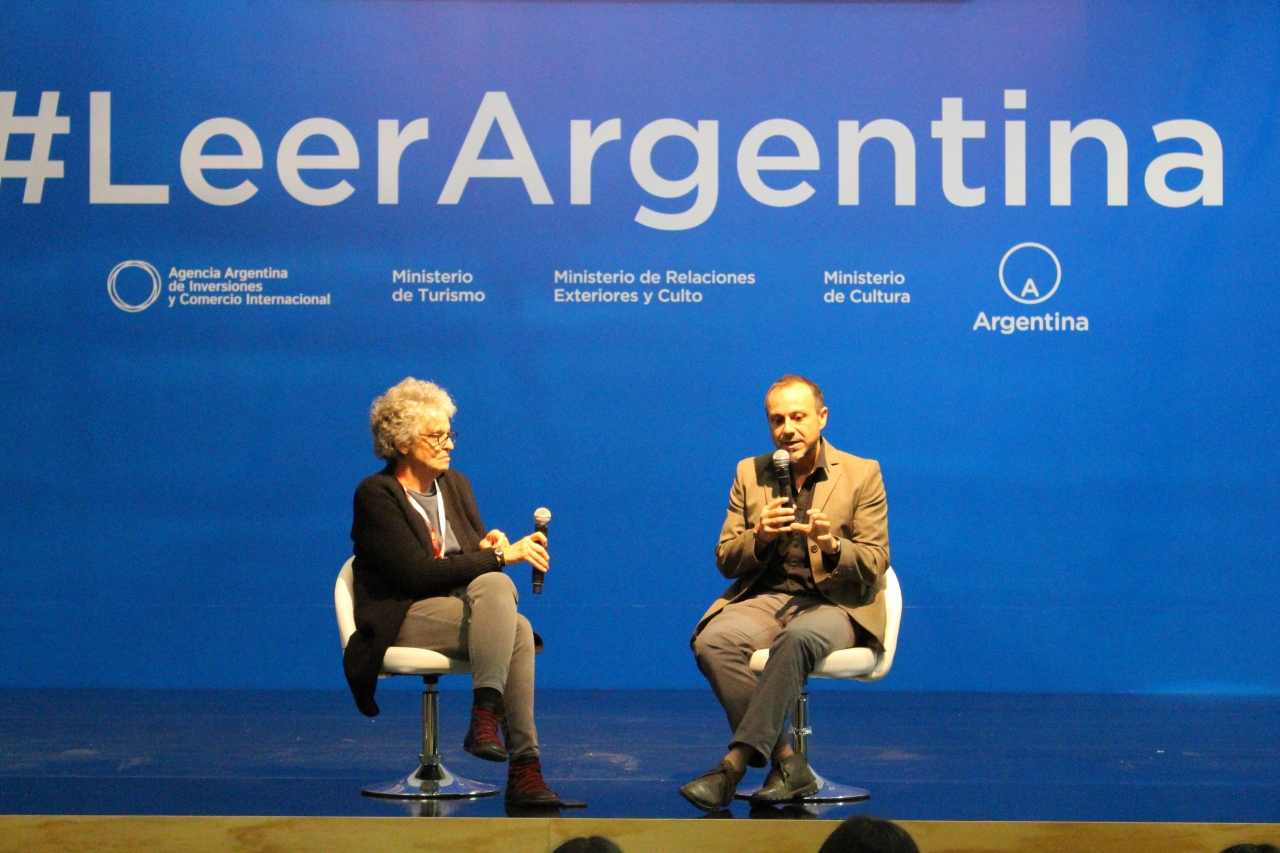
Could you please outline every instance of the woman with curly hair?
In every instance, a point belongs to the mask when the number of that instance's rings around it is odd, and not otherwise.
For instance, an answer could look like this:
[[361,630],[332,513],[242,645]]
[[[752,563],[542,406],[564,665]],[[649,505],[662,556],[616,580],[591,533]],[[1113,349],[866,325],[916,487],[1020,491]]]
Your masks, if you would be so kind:
[[486,531],[467,478],[449,467],[457,435],[449,424],[457,409],[447,393],[437,385],[408,377],[375,400],[369,413],[375,453],[387,467],[362,481],[355,492],[352,530],[354,611],[357,628],[344,653],[344,669],[360,711],[371,717],[380,712],[374,698],[378,673],[388,646],[422,647],[471,663],[474,698],[464,750],[486,761],[509,761],[506,801],[516,806],[559,806],[563,801],[543,780],[533,713],[535,644],[541,643],[527,619],[517,612],[517,590],[503,567],[523,562],[544,573],[549,565],[545,535],[536,532],[513,543],[499,530]]

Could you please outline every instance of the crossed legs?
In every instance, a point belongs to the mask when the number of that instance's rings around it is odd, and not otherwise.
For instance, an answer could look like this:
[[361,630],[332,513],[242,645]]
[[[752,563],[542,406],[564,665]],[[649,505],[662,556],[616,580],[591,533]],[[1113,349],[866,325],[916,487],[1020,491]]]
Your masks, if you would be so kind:
[[528,619],[516,611],[517,593],[511,578],[501,572],[492,572],[480,576],[470,583],[461,597],[437,597],[419,600],[411,606],[394,644],[437,651],[449,657],[470,660],[474,689],[490,688],[502,694],[506,714],[508,738],[507,749],[513,760],[537,756],[539,752],[534,715],[534,636]]

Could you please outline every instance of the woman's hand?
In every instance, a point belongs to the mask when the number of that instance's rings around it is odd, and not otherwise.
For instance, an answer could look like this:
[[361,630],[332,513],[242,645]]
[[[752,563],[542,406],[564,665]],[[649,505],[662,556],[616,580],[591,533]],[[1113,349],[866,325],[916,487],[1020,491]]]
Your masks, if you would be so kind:
[[510,544],[506,534],[499,530],[495,529],[488,532],[478,545],[482,548],[497,548],[505,550],[510,546]]
[[549,567],[549,557],[546,547],[547,540],[544,534],[536,532],[503,548],[505,560],[507,564],[527,562],[535,569],[545,573]]

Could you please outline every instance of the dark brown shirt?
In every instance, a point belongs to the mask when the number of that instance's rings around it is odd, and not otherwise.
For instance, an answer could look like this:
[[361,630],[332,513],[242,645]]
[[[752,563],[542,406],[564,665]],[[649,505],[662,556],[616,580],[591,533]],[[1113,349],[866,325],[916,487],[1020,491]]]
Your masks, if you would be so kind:
[[[766,547],[760,558],[768,562],[762,593],[769,592],[784,592],[790,594],[819,594],[814,582],[808,555],[810,541],[804,533],[792,531],[780,535]],[[827,479],[827,465],[824,441],[820,446],[815,468],[795,495],[796,521],[807,524],[807,514],[812,506],[816,484]],[[834,558],[824,554],[824,562],[829,560],[834,564]]]

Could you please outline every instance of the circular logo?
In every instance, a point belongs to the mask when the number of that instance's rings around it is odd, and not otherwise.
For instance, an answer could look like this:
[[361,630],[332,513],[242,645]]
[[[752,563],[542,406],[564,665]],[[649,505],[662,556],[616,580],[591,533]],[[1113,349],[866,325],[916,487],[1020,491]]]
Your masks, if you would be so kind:
[[[156,268],[148,262],[136,260],[129,260],[117,264],[111,271],[107,280],[107,289],[112,302],[121,310],[132,313],[140,312],[152,305],[160,295],[162,291],[162,280],[160,274]],[[150,296],[140,304],[132,304],[123,300],[118,293],[116,284],[118,275],[124,270],[130,268],[137,268],[145,270],[150,276],[152,281],[152,288]]]
[[[1014,246],[1002,258],[999,268],[999,280],[1003,290],[1010,298],[1020,303],[1029,305],[1042,303],[1051,297],[1056,291],[1061,281],[1062,269],[1058,258],[1049,248],[1041,244],[1033,242],[1025,242]],[[1056,271],[1056,278],[1052,287],[1041,296],[1033,281],[1029,278],[1020,295],[1013,292],[1005,281],[1005,267],[1011,256],[1023,249],[1037,249],[1048,255],[1053,261]]]

